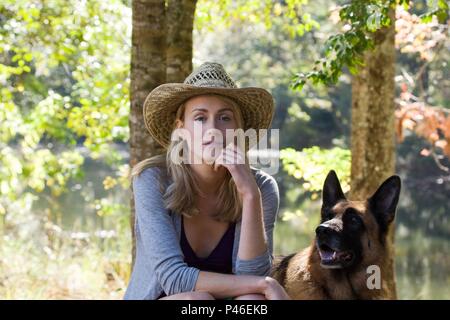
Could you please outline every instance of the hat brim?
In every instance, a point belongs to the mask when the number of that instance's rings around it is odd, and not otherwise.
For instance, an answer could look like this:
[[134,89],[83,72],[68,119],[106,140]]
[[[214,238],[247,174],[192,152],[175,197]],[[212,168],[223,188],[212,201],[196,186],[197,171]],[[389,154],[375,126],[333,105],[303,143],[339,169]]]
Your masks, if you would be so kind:
[[159,86],[150,92],[144,103],[143,111],[144,121],[147,128],[154,139],[165,148],[169,146],[178,107],[189,98],[200,95],[209,94],[218,94],[230,98],[236,102],[240,107],[244,122],[244,131],[251,128],[257,130],[270,128],[274,113],[274,101],[272,95],[264,89],[255,87],[237,88],[213,87],[203,87],[190,85],[179,83],[167,83]]

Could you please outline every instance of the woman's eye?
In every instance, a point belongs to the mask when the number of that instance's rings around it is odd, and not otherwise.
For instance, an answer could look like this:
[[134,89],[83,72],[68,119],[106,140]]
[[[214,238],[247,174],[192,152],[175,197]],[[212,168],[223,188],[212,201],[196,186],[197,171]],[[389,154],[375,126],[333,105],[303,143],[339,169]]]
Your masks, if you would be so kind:
[[232,119],[228,116],[224,115],[225,116],[221,116],[220,119],[223,121],[229,121]]
[[202,121],[202,123],[205,119],[205,117],[201,116],[198,117],[193,120],[198,121]]

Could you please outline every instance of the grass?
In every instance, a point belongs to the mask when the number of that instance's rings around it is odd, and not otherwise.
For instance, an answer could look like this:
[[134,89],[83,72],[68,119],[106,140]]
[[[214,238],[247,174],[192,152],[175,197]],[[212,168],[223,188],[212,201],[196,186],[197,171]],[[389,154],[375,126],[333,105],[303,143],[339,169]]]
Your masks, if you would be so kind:
[[0,249],[0,299],[122,299],[128,281],[130,270],[130,235],[125,233],[118,236],[118,232],[103,232],[81,233],[65,231],[48,221],[42,221],[25,232],[16,230],[3,231]]

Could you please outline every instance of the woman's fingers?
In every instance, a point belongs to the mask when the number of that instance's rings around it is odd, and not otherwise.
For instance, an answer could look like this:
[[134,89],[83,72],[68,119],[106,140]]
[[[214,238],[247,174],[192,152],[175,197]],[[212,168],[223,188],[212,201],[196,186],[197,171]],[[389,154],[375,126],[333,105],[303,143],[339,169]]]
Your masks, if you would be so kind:
[[243,153],[236,145],[232,144],[230,144],[220,152],[219,156],[216,159],[213,166],[215,171],[216,171],[219,166],[222,165],[227,166],[228,165],[245,164],[245,157]]
[[225,154],[234,159],[236,160],[232,163],[235,164],[244,164],[245,162],[245,157],[243,151],[235,145],[234,144],[230,144],[225,150]]
[[230,150],[225,150],[222,154],[220,158],[220,162],[221,160],[223,164],[232,165],[246,164],[245,163],[245,158],[241,154],[234,152]]
[[226,150],[224,159],[225,158],[228,164],[238,165],[239,164],[243,164],[245,163],[245,159],[242,156],[242,155],[235,153],[231,151],[227,151]]
[[222,166],[223,160],[223,152],[220,152],[219,156],[216,159],[213,164],[213,167],[214,171],[218,171],[216,170],[218,169],[221,164]]

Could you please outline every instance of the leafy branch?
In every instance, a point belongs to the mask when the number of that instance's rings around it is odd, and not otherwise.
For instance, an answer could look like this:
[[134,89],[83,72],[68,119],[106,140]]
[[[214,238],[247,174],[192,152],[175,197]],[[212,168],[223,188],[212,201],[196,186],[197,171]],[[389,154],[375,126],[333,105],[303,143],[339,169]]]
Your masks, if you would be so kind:
[[[370,0],[368,1],[352,1],[348,4],[341,7],[339,14],[340,19],[344,24],[344,32],[330,36],[325,43],[324,48],[323,58],[316,60],[312,71],[304,73],[297,73],[293,76],[291,85],[293,89],[301,90],[306,83],[310,81],[314,84],[321,83],[327,85],[335,84],[346,66],[352,74],[356,74],[359,67],[364,65],[363,58],[364,52],[373,48],[374,44],[372,36],[375,32],[385,27],[389,27],[393,22],[389,15],[391,9],[395,9],[396,5],[402,5],[407,10],[410,5],[410,0]],[[431,10],[421,16],[421,20],[424,24],[430,22],[433,16],[437,17],[440,23],[445,22],[448,17],[448,3],[444,0],[435,0],[431,6]]]

